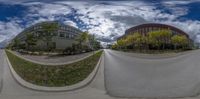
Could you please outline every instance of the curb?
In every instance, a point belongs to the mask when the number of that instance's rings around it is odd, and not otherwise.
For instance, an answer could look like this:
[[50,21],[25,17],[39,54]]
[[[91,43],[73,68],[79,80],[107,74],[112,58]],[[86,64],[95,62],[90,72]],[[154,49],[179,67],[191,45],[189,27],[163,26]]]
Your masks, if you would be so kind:
[[[49,63],[41,62],[37,62],[37,61],[25,58],[24,57],[17,54],[12,51],[8,50],[6,50],[17,56],[27,61],[29,61],[36,64],[44,65],[48,65],[52,66],[57,65],[65,65],[69,64],[80,61],[89,57],[93,55],[91,52],[91,54],[86,56],[82,58],[71,61],[63,63]],[[93,52],[96,53],[102,50],[98,50],[98,51]]]
[[[3,71],[2,70],[2,74],[0,78],[0,94],[2,92],[3,84],[3,79],[4,71]],[[3,63],[2,69],[5,70],[4,69],[5,60],[3,56],[5,56],[4,49],[2,52],[2,56],[0,56],[1,57],[3,58],[3,62],[2,65]]]
[[175,58],[183,56],[186,56],[190,54],[193,54],[194,51],[197,51],[195,50],[182,52],[176,53],[162,54],[148,54],[140,53],[126,52],[114,50],[111,51],[113,51],[120,54],[123,53],[128,56],[129,56],[141,59],[149,59],[150,56],[150,59],[162,59]]
[[[13,77],[18,83],[27,88],[34,90],[42,91],[53,92],[66,91],[70,91],[74,90],[79,89],[89,84],[95,77],[97,73],[100,66],[101,61],[104,53],[101,54],[103,55],[101,55],[99,60],[96,66],[93,71],[89,74],[87,78],[86,78],[82,81],[76,84],[70,86],[60,87],[48,87],[36,85],[28,82],[21,78],[15,71],[12,67],[12,66],[6,54],[5,56],[7,61],[11,72]],[[5,51],[4,52],[5,54]]]

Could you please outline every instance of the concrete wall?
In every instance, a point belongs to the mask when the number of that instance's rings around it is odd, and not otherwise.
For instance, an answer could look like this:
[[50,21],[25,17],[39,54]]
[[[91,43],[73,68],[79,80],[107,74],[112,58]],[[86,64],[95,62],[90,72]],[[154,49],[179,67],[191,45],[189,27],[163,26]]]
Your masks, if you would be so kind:
[[47,44],[43,41],[42,40],[38,40],[36,47],[36,49],[41,50],[45,50],[47,48]]
[[[71,47],[73,43],[77,42],[73,39],[69,39],[56,37],[53,37],[51,42],[55,42],[56,44],[56,49],[59,50],[63,50],[68,47]],[[40,40],[37,42],[36,49],[43,50],[47,49],[47,44],[42,40]]]
[[54,38],[53,39],[53,40],[51,41],[56,42],[56,49],[57,49],[61,50],[66,48],[67,47],[73,46],[71,45],[76,41],[73,39],[69,39],[56,37]]

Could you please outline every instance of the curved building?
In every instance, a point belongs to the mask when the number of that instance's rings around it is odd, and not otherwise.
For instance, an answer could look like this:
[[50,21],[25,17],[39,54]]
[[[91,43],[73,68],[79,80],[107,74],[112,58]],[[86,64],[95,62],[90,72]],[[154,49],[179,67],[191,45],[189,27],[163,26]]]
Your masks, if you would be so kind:
[[31,33],[33,34],[35,38],[40,38],[40,39],[38,39],[36,47],[37,49],[44,50],[47,48],[47,42],[45,42],[41,39],[41,35],[42,36],[45,36],[45,33],[42,32],[43,27],[42,29],[43,24],[57,24],[58,28],[52,33],[49,34],[52,35],[52,41],[50,43],[53,48],[58,50],[62,50],[66,48],[67,47],[71,46],[75,41],[75,39],[78,35],[82,33],[82,31],[74,27],[67,25],[54,21],[48,21],[44,22],[41,22],[31,26],[27,28],[18,35],[17,36],[16,38],[20,40],[21,43],[25,42],[26,38],[26,33]]
[[125,35],[123,36],[133,33],[137,33],[135,32],[140,33],[143,35],[147,35],[149,32],[154,31],[160,30],[164,29],[171,30],[173,35],[178,34],[185,35],[188,39],[189,37],[190,36],[183,31],[175,27],[169,25],[156,23],[146,23],[148,24],[144,24],[138,25],[134,27],[130,28],[125,31]]

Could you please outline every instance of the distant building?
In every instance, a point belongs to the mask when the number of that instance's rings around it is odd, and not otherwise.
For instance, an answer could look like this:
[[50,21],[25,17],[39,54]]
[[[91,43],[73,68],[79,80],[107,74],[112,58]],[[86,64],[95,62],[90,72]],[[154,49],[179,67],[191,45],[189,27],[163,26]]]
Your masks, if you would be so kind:
[[[43,35],[42,31],[42,27],[43,23],[49,23],[47,24],[57,23],[58,25],[58,29],[54,31],[54,32],[50,34],[54,36],[52,38],[51,45],[52,45],[54,49],[61,50],[65,49],[67,47],[72,46],[72,45],[75,41],[76,43],[75,38],[82,33],[82,31],[74,27],[60,23],[53,21],[48,21],[44,22],[38,23],[32,26],[31,26],[23,31],[18,35],[17,36],[16,38],[20,40],[20,42],[25,43],[26,37],[26,33],[33,33],[34,37],[39,38],[41,37],[39,36],[46,36],[44,35]],[[37,42],[36,48],[39,49],[43,50],[47,48],[47,43],[40,39]]]
[[152,23],[146,23],[148,24],[144,24],[138,25],[134,27],[130,28],[126,30],[124,35],[117,39],[119,39],[125,37],[127,35],[135,33],[139,33],[143,35],[147,35],[149,32],[154,31],[160,30],[164,29],[171,30],[172,34],[174,35],[178,34],[185,35],[188,39],[189,37],[190,36],[183,31],[175,27],[168,25],[164,24]]

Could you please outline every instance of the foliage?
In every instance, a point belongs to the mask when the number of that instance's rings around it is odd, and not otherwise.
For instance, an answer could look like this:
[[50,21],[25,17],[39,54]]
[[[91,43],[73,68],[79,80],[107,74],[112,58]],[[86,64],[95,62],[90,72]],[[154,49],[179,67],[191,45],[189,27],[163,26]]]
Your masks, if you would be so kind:
[[77,35],[76,41],[78,41],[79,46],[80,44],[80,49],[83,50],[83,44],[88,44],[89,33],[88,32],[85,32],[81,33],[78,37]]
[[26,40],[25,38],[26,45],[28,50],[33,50],[33,47],[36,45],[37,41],[37,40],[32,33],[26,33]]
[[16,38],[17,39],[14,39],[12,47],[16,48],[17,49],[18,49],[20,44],[20,40]]
[[94,35],[92,35],[87,32],[84,32],[80,34],[76,39],[77,42],[78,40],[78,45],[79,45],[81,50],[85,51],[86,50],[96,50],[101,48],[101,46],[100,42],[97,41]]
[[[136,33],[132,33],[122,38],[117,40],[117,42],[113,45],[112,46],[113,49],[125,49],[129,48],[134,49],[141,49],[145,50],[154,49],[160,50],[169,49],[173,49],[172,45],[173,46],[179,46],[179,48],[186,49],[188,46],[189,48],[189,41],[187,37],[183,35],[174,35],[172,38],[172,31],[167,29],[161,29],[163,30],[152,31],[147,34]],[[130,47],[131,46],[133,47]]]
[[47,50],[50,51],[51,51],[53,47],[52,46],[51,42],[52,40],[53,35],[54,37],[54,33],[59,27],[58,23],[43,23],[42,26],[42,35],[44,36],[39,36],[43,38],[42,39],[45,43],[46,41],[47,46]]
[[17,50],[21,49],[25,49],[26,48],[25,43],[23,43],[17,38],[15,38],[7,47],[7,49]]
[[111,48],[113,49],[117,49],[118,45],[116,43],[112,45]]
[[179,46],[186,47],[188,44],[189,43],[187,37],[186,37],[182,35],[175,35],[171,38],[172,42],[172,43],[175,47],[175,49]]
[[101,46],[100,42],[96,40],[95,35],[89,35],[91,34],[88,35],[89,45],[92,50],[96,50],[101,48]]
[[81,45],[83,44],[81,43],[87,42],[89,37],[89,36],[88,32],[84,32],[80,34],[76,39],[79,43]]
[[148,34],[149,43],[152,45],[153,45],[159,48],[162,44],[164,48],[164,45],[170,42],[170,38],[172,34],[170,30],[160,30],[158,31],[153,31]]

